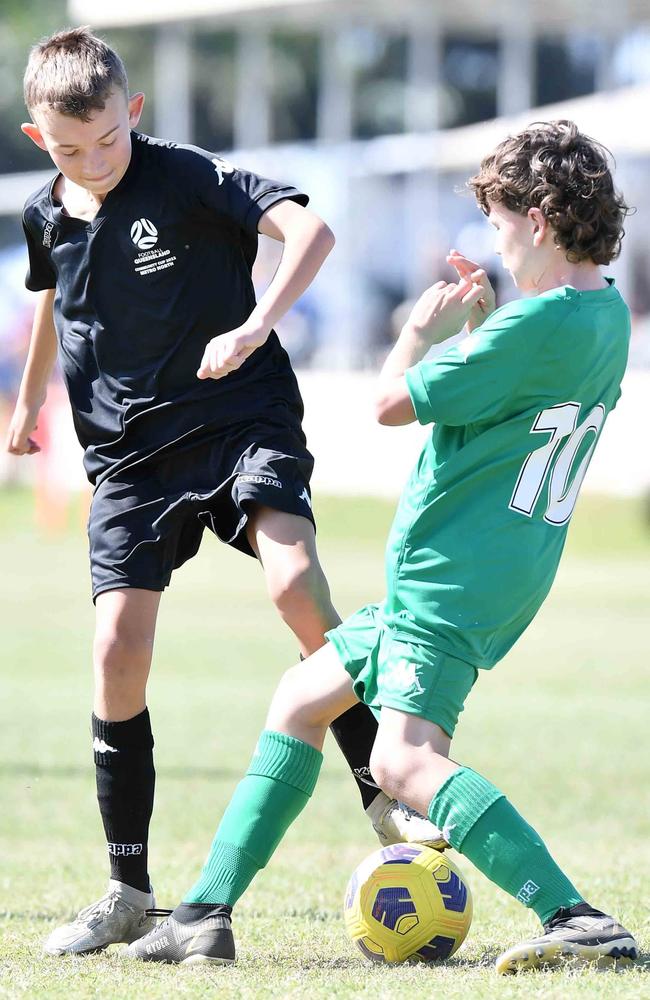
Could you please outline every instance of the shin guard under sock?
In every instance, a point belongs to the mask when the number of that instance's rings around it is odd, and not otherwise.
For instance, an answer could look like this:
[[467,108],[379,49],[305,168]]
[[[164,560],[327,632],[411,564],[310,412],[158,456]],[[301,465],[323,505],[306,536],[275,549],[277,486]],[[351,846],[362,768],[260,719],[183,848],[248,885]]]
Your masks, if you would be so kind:
[[97,796],[107,841],[111,868],[110,877],[145,892],[151,890],[147,869],[148,851],[148,830],[153,807],[155,776],[153,761],[153,739],[148,710],[131,719],[119,722],[108,722],[92,716],[93,747],[96,772]]
[[219,903],[233,906],[246,889],[258,871],[266,865],[289,826],[303,809],[314,789],[322,761],[322,754],[310,745],[290,736],[275,731],[264,731],[261,735],[247,774],[237,787],[219,825],[208,857],[198,880],[184,898],[183,903]]
[[523,818],[496,787],[471,769],[463,767],[450,776],[432,799],[428,813],[429,817],[441,830],[452,846],[470,860],[481,872],[502,889],[533,910],[544,924],[561,908],[568,908],[583,902],[583,898],[554,861],[540,836]]

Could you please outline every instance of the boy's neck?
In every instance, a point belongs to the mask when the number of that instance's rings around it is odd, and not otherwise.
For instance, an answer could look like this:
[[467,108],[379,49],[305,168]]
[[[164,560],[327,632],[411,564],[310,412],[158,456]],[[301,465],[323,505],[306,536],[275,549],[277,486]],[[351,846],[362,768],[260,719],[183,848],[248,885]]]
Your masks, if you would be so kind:
[[92,221],[102,206],[108,192],[104,193],[91,192],[71,181],[61,173],[54,184],[53,196],[62,204],[65,214],[73,218],[77,218],[87,221]]
[[542,274],[536,287],[537,295],[555,288],[566,286],[572,287],[579,291],[592,291],[601,290],[609,286],[602,274],[600,267],[591,261],[585,262],[571,263],[565,259],[558,264],[550,268]]

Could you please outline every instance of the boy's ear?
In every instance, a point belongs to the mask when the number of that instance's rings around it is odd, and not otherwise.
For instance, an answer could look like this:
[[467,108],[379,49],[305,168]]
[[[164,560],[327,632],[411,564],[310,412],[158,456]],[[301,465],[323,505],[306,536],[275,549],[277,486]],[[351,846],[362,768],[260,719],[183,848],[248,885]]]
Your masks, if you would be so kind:
[[128,104],[129,120],[129,127],[134,128],[138,123],[142,113],[145,99],[144,93],[137,93],[129,98]]
[[32,122],[31,122],[21,124],[21,131],[31,139],[38,147],[44,151],[48,151],[38,126]]
[[548,222],[542,211],[538,208],[532,206],[528,211],[528,217],[533,224],[533,242],[535,246],[540,246],[546,235],[548,227]]

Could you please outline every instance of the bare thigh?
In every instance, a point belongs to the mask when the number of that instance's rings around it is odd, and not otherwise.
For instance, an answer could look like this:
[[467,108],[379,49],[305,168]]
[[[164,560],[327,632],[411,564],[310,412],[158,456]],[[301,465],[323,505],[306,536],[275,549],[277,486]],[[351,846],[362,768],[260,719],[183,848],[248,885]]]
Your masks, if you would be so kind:
[[325,632],[339,624],[340,619],[332,604],[328,584],[317,555],[314,526],[307,518],[257,505],[251,514],[247,528],[247,537],[264,570],[269,595],[280,615],[297,637],[302,655],[310,655],[323,645]]

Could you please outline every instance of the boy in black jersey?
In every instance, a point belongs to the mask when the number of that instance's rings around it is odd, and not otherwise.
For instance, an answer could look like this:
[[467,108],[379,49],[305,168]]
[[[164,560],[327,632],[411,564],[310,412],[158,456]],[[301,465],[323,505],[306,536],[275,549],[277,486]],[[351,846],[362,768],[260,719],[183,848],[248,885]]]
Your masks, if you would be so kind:
[[[93,744],[99,802],[112,866],[108,893],[50,936],[45,949],[52,954],[92,952],[111,943],[136,939],[152,926],[144,911],[154,904],[147,869],[147,842],[154,790],[153,741],[145,698],[159,600],[173,570],[197,552],[204,528],[262,562],[271,598],[307,656],[323,645],[324,632],[339,622],[316,554],[309,485],[313,462],[301,428],[302,402],[290,363],[272,328],[313,279],[335,241],[326,224],[305,209],[307,197],[290,186],[257,177],[204,150],[149,138],[133,131],[142,112],[143,94],[129,98],[126,76],[119,57],[86,29],[73,29],[47,39],[32,50],[25,77],[25,97],[32,119],[22,130],[52,158],[60,173],[26,202],[23,219],[30,263],[27,286],[38,294],[32,341],[7,447],[13,454],[33,454],[39,446],[32,436],[58,349],[88,476],[95,488],[89,522],[90,555],[96,615]],[[436,828],[371,787],[360,785],[364,804],[383,843],[401,839],[435,840]],[[331,727],[351,767],[360,774],[366,769],[377,725],[365,706],[356,706]],[[271,285],[256,305],[251,275],[259,231],[284,243],[283,257]]]

